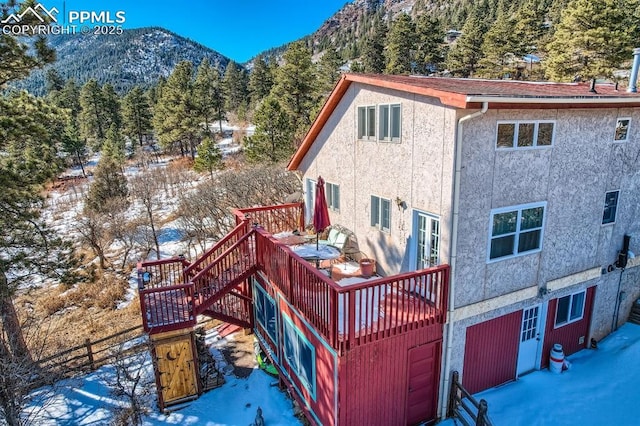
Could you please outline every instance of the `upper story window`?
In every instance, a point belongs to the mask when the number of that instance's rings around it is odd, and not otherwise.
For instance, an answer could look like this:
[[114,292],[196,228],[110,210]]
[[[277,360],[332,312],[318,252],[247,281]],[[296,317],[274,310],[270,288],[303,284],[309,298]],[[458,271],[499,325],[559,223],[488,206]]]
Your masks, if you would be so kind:
[[516,121],[512,122],[498,122],[497,139],[496,145],[497,149],[505,149],[528,148],[551,146],[554,138],[554,121]]
[[376,135],[375,131],[376,129],[376,106],[363,106],[358,108],[358,140],[376,140]]
[[616,124],[614,136],[614,142],[625,142],[628,140],[630,120],[629,118],[618,118]]
[[491,215],[489,257],[489,261],[503,259],[536,252],[541,250],[544,219],[544,214],[546,203],[537,203],[525,205],[491,210]]
[[283,314],[283,337],[284,357],[294,373],[315,401],[316,389],[316,356],[315,349],[298,328],[293,323],[289,317]]
[[326,191],[327,204],[330,209],[335,211],[339,211],[340,207],[340,196],[339,185],[327,182],[325,185],[326,188],[325,193]]
[[390,220],[391,204],[391,200],[371,195],[371,225],[385,232],[390,232]]
[[401,104],[392,104],[390,105],[379,105],[379,140],[384,141],[399,141],[401,133]]
[[554,324],[556,328],[564,325],[579,321],[583,318],[586,292],[584,290],[580,292],[560,298],[557,301],[555,324]]
[[605,202],[603,214],[602,224],[611,224],[615,222],[616,218],[617,207],[619,194],[618,190],[606,192],[605,197]]

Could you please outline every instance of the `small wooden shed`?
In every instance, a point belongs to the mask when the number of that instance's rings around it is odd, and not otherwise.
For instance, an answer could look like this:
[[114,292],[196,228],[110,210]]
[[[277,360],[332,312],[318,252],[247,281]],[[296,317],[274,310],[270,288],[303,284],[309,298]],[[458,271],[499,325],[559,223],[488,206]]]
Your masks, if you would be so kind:
[[152,355],[158,393],[158,405],[161,410],[168,406],[176,404],[196,398],[200,395],[201,391],[196,347],[195,346],[195,337],[193,329],[189,328],[151,335],[152,349]]

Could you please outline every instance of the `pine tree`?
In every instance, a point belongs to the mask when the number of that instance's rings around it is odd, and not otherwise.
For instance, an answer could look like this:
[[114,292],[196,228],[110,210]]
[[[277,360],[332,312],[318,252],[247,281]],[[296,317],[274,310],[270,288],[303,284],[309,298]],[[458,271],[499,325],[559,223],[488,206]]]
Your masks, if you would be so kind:
[[444,52],[443,41],[445,35],[440,23],[436,18],[432,18],[427,14],[423,14],[418,17],[416,25],[417,40],[416,47],[416,72],[423,74],[428,74],[437,70],[440,68],[444,59]]
[[[23,337],[12,301],[13,294],[20,285],[29,285],[36,274],[67,283],[74,279],[73,270],[77,265],[71,245],[60,238],[40,219],[40,210],[43,201],[40,194],[44,183],[56,176],[62,168],[61,157],[57,155],[57,144],[63,137],[66,113],[42,99],[37,99],[24,92],[7,97],[0,96],[0,110],[2,114],[0,121],[0,184],[0,227],[3,231],[3,236],[0,240],[0,321],[4,338],[0,338],[0,362],[7,364],[14,362],[28,362],[31,358]],[[0,398],[0,410],[6,410],[5,400]],[[31,380],[25,376],[21,380]],[[0,70],[5,65],[0,63]]]
[[344,64],[334,48],[328,48],[324,53],[317,64],[317,84],[318,98],[322,99],[329,95],[329,94],[333,89],[341,75],[340,67]]
[[254,61],[254,65],[249,77],[248,88],[252,104],[256,105],[268,95],[274,83],[273,67],[272,63],[276,61],[271,58],[268,63],[263,54],[258,56]]
[[123,133],[133,140],[137,140],[142,147],[145,137],[152,132],[152,126],[151,122],[152,116],[150,107],[146,95],[139,86],[135,86],[123,99],[123,107],[122,111],[123,121]]
[[45,79],[46,90],[47,94],[52,94],[50,93],[60,91],[63,89],[65,82],[58,72],[55,68],[48,69],[46,74]]
[[[47,64],[54,62],[56,58],[55,54],[55,50],[48,46],[45,36],[32,37],[33,41],[29,47],[25,42],[25,37],[17,37],[0,31],[0,91],[6,88],[7,83],[19,80],[27,76],[33,69],[42,67]],[[30,6],[35,6],[35,2],[32,0],[25,1],[18,5],[12,0],[6,2],[0,3],[0,20],[7,18],[10,12],[21,12]],[[31,14],[25,14],[21,20],[21,24],[42,24]]]
[[208,59],[205,58],[200,65],[197,70],[195,81],[193,87],[193,100],[197,113],[207,132],[211,132],[210,127],[214,120],[220,120],[220,111],[223,110],[224,102],[224,96],[219,71],[210,65]]
[[73,119],[73,117],[69,117],[66,125],[62,143],[62,150],[73,158],[75,164],[81,167],[83,176],[86,177],[86,172],[84,168],[84,162],[87,156],[86,150],[87,146],[86,140],[81,135],[77,119]]
[[188,61],[179,62],[166,82],[154,111],[153,121],[155,132],[162,147],[171,148],[177,145],[181,149],[181,154],[185,155],[187,151],[191,152],[192,158],[195,158],[195,146],[196,136],[199,132],[198,124],[198,118],[192,97],[193,89],[192,75],[193,69],[192,63]]
[[393,20],[388,34],[385,55],[387,62],[385,72],[389,74],[411,74],[413,70],[413,66],[416,44],[416,28],[414,23],[409,15],[405,13],[401,13]]
[[[0,227],[2,234],[0,241],[0,360],[2,364],[2,396],[0,400],[0,412],[4,422],[13,425],[23,424],[27,418],[21,413],[28,398],[39,385],[39,369],[32,364],[33,358],[22,330],[21,323],[13,303],[13,298],[18,288],[32,285],[35,277],[52,279],[65,285],[80,279],[73,272],[79,263],[73,252],[71,244],[57,236],[40,217],[43,185],[61,170],[61,158],[57,154],[57,143],[62,139],[65,123],[65,112],[42,99],[37,99],[24,93],[8,95],[0,93],[0,202]],[[29,48],[25,37],[19,38],[0,33],[0,92],[9,84],[29,74],[32,69],[53,61],[54,55],[42,38]],[[3,20],[14,5],[10,3],[0,3],[0,16]],[[25,2],[20,7],[33,3]]]
[[[119,203],[127,197],[128,193],[127,182],[126,178],[122,172],[122,165],[117,158],[112,155],[103,155],[100,160],[96,168],[94,175],[94,179],[89,189],[85,205],[85,207],[91,211],[100,213],[108,210],[114,204]],[[104,143],[108,148],[111,143]]]
[[107,83],[102,86],[101,91],[102,109],[105,122],[103,128],[104,129],[108,129],[114,124],[119,132],[122,128],[122,117],[121,113],[120,100],[112,85]]
[[484,38],[481,48],[483,56],[478,62],[478,76],[488,78],[496,78],[500,79],[515,73],[515,61],[523,55],[520,49],[519,40],[515,38],[515,21],[510,17],[503,0],[500,0],[498,14],[495,22],[491,25]]
[[280,98],[272,94],[265,99],[256,112],[254,120],[256,127],[255,132],[251,137],[246,137],[244,142],[247,158],[252,162],[269,162],[274,163],[286,159],[292,154],[295,149],[293,142],[293,128],[291,124],[291,116],[283,106]]
[[208,171],[212,180],[214,177],[214,172],[223,168],[222,153],[219,147],[215,143],[211,136],[205,136],[198,147],[198,154],[194,163],[194,169],[199,172]]
[[386,60],[384,54],[384,50],[388,29],[385,23],[381,18],[380,14],[376,14],[371,34],[366,37],[363,48],[363,53],[362,57],[364,72],[380,74],[384,72],[386,65]]
[[548,46],[548,56],[545,62],[545,72],[550,79],[558,81],[570,81],[576,79],[586,80],[600,77],[609,78],[613,77],[613,71],[621,66],[623,62],[629,59],[638,29],[637,20],[627,11],[636,11],[638,7],[637,0],[571,0],[562,14],[561,19]]
[[446,61],[446,66],[451,73],[457,76],[468,77],[473,75],[477,68],[479,60],[482,56],[482,45],[487,26],[484,19],[480,16],[479,11],[474,9],[462,28],[462,34],[449,51]]
[[243,108],[246,108],[247,90],[247,78],[242,68],[238,64],[233,61],[230,61],[226,68],[223,80],[223,86],[225,90],[226,98],[226,107],[227,111],[237,112]]
[[521,5],[515,17],[515,24],[513,29],[514,37],[519,46],[519,52],[524,55],[537,52],[542,40],[546,33],[544,9],[540,7],[538,0],[526,0]]
[[80,94],[80,101],[81,111],[79,115],[80,128],[82,137],[93,143],[95,148],[99,149],[104,140],[106,127],[105,126],[105,118],[103,106],[102,92],[96,80],[91,78],[82,88]]
[[281,107],[288,115],[294,137],[297,141],[301,140],[311,123],[312,119],[311,113],[318,101],[315,95],[315,68],[311,59],[311,52],[302,40],[291,44],[283,55],[284,64],[279,67],[271,94],[277,98]]
[[107,132],[106,138],[101,151],[102,156],[111,158],[118,164],[122,170],[126,160],[126,142],[120,131],[114,122]]

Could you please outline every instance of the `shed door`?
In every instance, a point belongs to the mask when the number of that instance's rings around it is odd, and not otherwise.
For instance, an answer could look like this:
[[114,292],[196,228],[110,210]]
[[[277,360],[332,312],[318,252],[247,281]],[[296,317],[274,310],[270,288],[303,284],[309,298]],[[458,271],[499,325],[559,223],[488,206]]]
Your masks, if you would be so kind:
[[522,311],[517,311],[511,314],[505,315],[467,328],[466,337],[463,376],[463,385],[470,393],[475,393],[515,379],[519,339],[521,325]]
[[192,336],[190,334],[181,337],[155,343],[155,351],[157,363],[157,370],[158,380],[161,391],[161,396],[163,405],[169,405],[174,402],[186,397],[197,395],[198,391],[196,372],[192,348]]
[[409,350],[408,378],[407,411],[407,424],[413,425],[436,418],[436,408],[438,397],[438,389],[440,366],[440,341],[416,347]]

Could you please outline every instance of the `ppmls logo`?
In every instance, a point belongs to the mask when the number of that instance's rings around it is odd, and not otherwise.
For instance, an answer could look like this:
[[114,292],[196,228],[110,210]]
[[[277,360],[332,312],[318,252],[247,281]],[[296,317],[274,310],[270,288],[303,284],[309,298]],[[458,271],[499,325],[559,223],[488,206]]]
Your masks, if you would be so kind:
[[57,8],[54,7],[49,10],[46,9],[42,4],[38,3],[35,7],[29,7],[21,13],[16,14],[12,13],[5,19],[0,22],[0,23],[5,24],[20,24],[25,17],[30,16],[34,17],[43,24],[52,22],[57,23],[57,19],[55,15],[59,12]]

